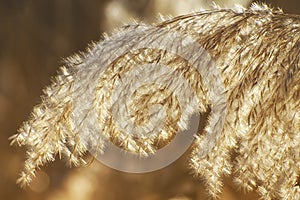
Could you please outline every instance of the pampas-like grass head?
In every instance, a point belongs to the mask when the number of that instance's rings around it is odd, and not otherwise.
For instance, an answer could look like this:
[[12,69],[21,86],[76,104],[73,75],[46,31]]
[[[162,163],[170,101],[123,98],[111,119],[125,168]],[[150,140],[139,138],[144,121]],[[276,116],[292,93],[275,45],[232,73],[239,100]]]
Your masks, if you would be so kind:
[[[286,14],[279,10],[274,10],[264,5],[253,4],[250,9],[218,9],[181,16],[149,26],[136,24],[125,27],[96,44],[91,45],[87,53],[68,58],[65,66],[61,68],[53,84],[45,89],[41,104],[35,107],[29,120],[25,122],[16,135],[11,137],[12,143],[27,147],[27,159],[18,183],[24,186],[30,183],[37,169],[47,162],[54,161],[56,155],[63,156],[76,166],[85,164],[83,156],[92,145],[102,154],[108,139],[121,148],[146,156],[155,152],[158,146],[169,143],[177,132],[187,128],[188,121],[181,113],[204,112],[211,108],[210,116],[204,133],[199,133],[196,138],[190,164],[195,173],[205,180],[209,193],[215,198],[222,192],[222,176],[233,174],[237,185],[248,190],[257,190],[264,199],[300,199],[299,177],[300,169],[300,17]],[[142,63],[150,64],[161,63],[170,67],[190,84],[199,102],[195,106],[192,100],[186,100],[184,106],[178,104],[183,98],[176,99],[167,87],[147,86],[134,93],[136,101],[124,108],[132,110],[133,124],[139,126],[149,122],[149,106],[153,104],[167,105],[167,122],[164,131],[154,132],[149,139],[142,134],[130,135],[116,129],[111,113],[114,105],[118,104],[118,98],[113,101],[117,104],[107,105],[116,81],[121,84],[124,73]],[[184,38],[190,37],[208,53],[214,62],[214,67],[206,68],[207,77],[203,77],[205,73],[194,70],[195,63],[189,63],[166,48],[168,36],[159,42],[156,40],[169,33],[162,30],[179,33],[180,37],[170,41],[175,49],[184,44]],[[161,78],[179,87],[185,88],[180,81],[167,72],[154,69],[152,73],[162,73]],[[197,55],[197,49],[187,49],[187,56]],[[123,53],[117,58],[112,59],[118,49],[124,49]],[[132,49],[144,41],[144,48]],[[129,92],[131,84],[124,86]],[[123,127],[127,127],[127,122],[123,121]],[[92,138],[83,141],[81,137]],[[87,94],[96,95],[83,98]],[[220,72],[220,77],[213,77]],[[131,34],[135,31],[139,32],[135,35]],[[118,97],[124,100],[124,95]],[[82,120],[76,122],[77,117]],[[153,46],[154,43],[161,46]],[[98,118],[89,117],[93,115]]]

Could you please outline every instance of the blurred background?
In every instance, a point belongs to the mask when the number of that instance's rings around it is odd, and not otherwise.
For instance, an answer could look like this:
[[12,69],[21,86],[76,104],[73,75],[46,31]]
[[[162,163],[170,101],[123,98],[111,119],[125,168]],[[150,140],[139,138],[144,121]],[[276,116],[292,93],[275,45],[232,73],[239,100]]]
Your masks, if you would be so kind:
[[[86,168],[68,168],[63,161],[58,160],[50,165],[43,167],[30,187],[24,190],[19,188],[15,183],[25,158],[25,149],[9,146],[8,137],[14,134],[23,121],[27,119],[33,106],[39,102],[43,87],[50,84],[50,77],[55,76],[58,67],[63,64],[62,59],[76,52],[84,50],[88,43],[100,40],[102,32],[110,32],[115,28],[133,20],[142,21],[150,23],[155,21],[158,17],[158,13],[174,16],[209,7],[212,1],[206,0],[100,0],[96,1],[88,0],[0,0],[0,199],[31,200],[45,199],[99,200],[97,199],[114,200],[124,199],[151,200],[180,199],[184,200],[193,199],[208,199],[202,181],[194,177],[188,166],[189,152],[185,154],[177,161],[166,168],[155,172],[144,174],[128,174],[116,171],[107,167],[96,161]],[[231,177],[226,177],[225,181],[224,192],[221,197],[222,200],[259,199],[256,193],[243,194],[232,182]],[[264,1],[275,7],[279,6],[286,12],[295,14],[300,12],[300,1],[294,0],[270,0]],[[232,7],[236,2],[246,7],[250,4],[251,0],[214,0],[222,7]]]

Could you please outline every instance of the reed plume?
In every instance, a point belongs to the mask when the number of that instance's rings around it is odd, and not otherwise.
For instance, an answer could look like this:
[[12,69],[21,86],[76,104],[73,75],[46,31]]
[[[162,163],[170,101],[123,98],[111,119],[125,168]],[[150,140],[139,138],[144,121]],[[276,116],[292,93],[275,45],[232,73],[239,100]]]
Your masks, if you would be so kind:
[[[27,160],[18,182],[22,186],[29,184],[34,176],[36,170],[47,162],[54,161],[56,155],[67,157],[74,165],[79,166],[85,164],[84,155],[91,148],[102,154],[105,149],[106,141],[110,141],[125,150],[146,156],[154,153],[159,148],[169,143],[178,131],[187,129],[189,118],[192,113],[210,111],[210,116],[204,132],[197,134],[190,163],[196,174],[205,180],[209,193],[216,199],[222,190],[222,176],[233,175],[238,186],[248,190],[257,190],[264,199],[300,199],[299,177],[300,169],[300,16],[283,13],[280,9],[272,9],[265,5],[254,4],[248,9],[241,8],[231,9],[215,9],[172,18],[152,25],[134,24],[124,27],[110,36],[106,36],[104,40],[90,46],[86,53],[74,55],[68,59],[51,85],[45,89],[41,104],[35,107],[29,120],[25,122],[16,135],[11,137],[13,143],[27,147]],[[166,105],[166,120],[163,131],[156,129],[149,115],[152,104]],[[155,81],[175,85],[169,88],[159,85],[135,85],[136,80],[141,81],[148,78],[143,75],[143,70],[150,70],[149,74],[157,74]],[[127,119],[122,117],[123,109],[131,110],[134,127],[128,121],[122,121],[120,126],[116,126],[114,118]],[[185,92],[189,86],[194,91],[196,100],[172,95],[177,91]],[[147,132],[152,134],[148,139],[143,129],[136,128],[148,123],[151,125]],[[147,64],[147,68],[129,74],[133,67]],[[114,96],[113,92],[117,85],[122,85],[122,89]],[[133,98],[127,107],[120,105],[128,98]],[[159,68],[161,65],[170,67],[172,73]],[[133,97],[125,96],[133,85]],[[119,129],[134,130],[135,135]],[[193,59],[193,55],[201,56],[201,60]],[[175,74],[184,79],[187,85],[179,78],[174,78]],[[153,111],[158,117],[162,114],[158,111]],[[117,109],[119,116],[112,116]],[[194,70],[202,64],[204,68]],[[182,46],[186,47],[186,52],[182,50]]]

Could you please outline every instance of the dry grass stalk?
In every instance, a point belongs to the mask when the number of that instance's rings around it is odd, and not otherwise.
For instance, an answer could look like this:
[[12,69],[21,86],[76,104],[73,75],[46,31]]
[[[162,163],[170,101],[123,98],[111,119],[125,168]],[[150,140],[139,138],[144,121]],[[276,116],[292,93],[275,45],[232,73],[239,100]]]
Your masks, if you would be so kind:
[[[214,127],[208,126],[217,118],[211,118],[203,134],[197,137],[190,164],[197,174],[205,179],[209,193],[214,197],[218,197],[222,189],[222,175],[234,174],[236,183],[247,190],[257,190],[264,199],[300,199],[300,189],[298,183],[300,171],[300,39],[300,17],[286,14],[279,10],[274,10],[264,5],[253,4],[250,9],[218,9],[181,16],[149,26],[143,25],[133,25],[120,30],[109,38],[105,38],[103,42],[92,45],[87,53],[69,58],[65,67],[63,67],[51,86],[45,89],[45,94],[42,98],[42,103],[34,108],[31,118],[19,129],[19,134],[12,136],[12,143],[27,147],[27,158],[24,169],[17,182],[23,186],[29,184],[38,168],[46,163],[54,160],[56,155],[67,157],[74,165],[79,166],[84,163],[83,155],[86,153],[88,144],[82,142],[78,134],[81,129],[73,123],[74,96],[84,95],[83,92],[89,89],[90,84],[100,84],[96,91],[103,94],[101,99],[94,99],[94,103],[82,102],[83,106],[91,110],[95,108],[105,110],[103,99],[107,98],[109,91],[104,84],[112,78],[112,74],[118,75],[118,72],[101,72],[97,63],[100,56],[109,59],[114,50],[104,46],[110,41],[117,37],[129,40],[124,33],[129,29],[158,28],[166,28],[192,37],[207,50],[214,60],[217,68],[222,71],[222,78],[226,89],[227,103],[227,110],[224,127],[221,132],[213,133]],[[168,57],[168,52],[160,52],[156,50],[141,50],[127,53],[114,66],[121,66],[141,62],[179,62],[177,66],[188,68],[188,64],[173,57]],[[155,150],[154,138],[143,142],[130,138],[131,146],[119,142],[114,128],[112,124],[108,130],[96,138],[99,151],[105,147],[105,138],[113,139],[121,147],[132,151],[146,154]],[[196,85],[202,97],[200,109],[203,113],[209,107],[213,97],[205,93],[216,88],[208,88],[202,82],[203,76],[197,79],[200,85]],[[146,31],[143,37],[152,41],[158,33]],[[172,102],[171,107],[176,110],[178,106],[174,99],[163,98],[155,102],[168,101]],[[145,123],[148,119],[143,112],[137,123]],[[157,98],[164,95],[169,96],[167,90],[161,90]],[[172,135],[168,134],[159,139],[170,139]],[[82,78],[79,85],[75,84],[77,77]],[[126,45],[120,41],[115,41],[120,47]],[[174,115],[171,120],[178,121],[178,116]],[[98,121],[90,124],[103,123],[99,117]],[[144,109],[146,105],[142,105],[140,109]],[[90,137],[88,132],[85,137]]]

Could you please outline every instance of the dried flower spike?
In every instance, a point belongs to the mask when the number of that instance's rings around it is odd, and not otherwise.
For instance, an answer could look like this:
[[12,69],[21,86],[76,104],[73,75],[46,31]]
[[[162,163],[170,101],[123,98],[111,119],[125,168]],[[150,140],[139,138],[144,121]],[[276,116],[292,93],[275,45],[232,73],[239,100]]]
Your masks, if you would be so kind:
[[[193,112],[205,112],[210,107],[211,111],[205,132],[197,136],[190,164],[197,174],[205,180],[209,193],[214,197],[218,197],[222,189],[222,176],[233,174],[237,185],[248,190],[257,190],[264,199],[287,199],[296,200],[300,199],[299,177],[300,171],[300,16],[288,15],[279,10],[274,10],[264,5],[253,4],[249,9],[218,9],[181,16],[149,26],[136,24],[125,27],[113,35],[90,47],[87,53],[69,58],[51,86],[45,89],[41,104],[35,107],[31,117],[19,130],[17,135],[12,136],[12,142],[28,148],[24,169],[18,181],[22,186],[29,184],[36,170],[47,162],[53,161],[56,155],[65,156],[76,166],[85,163],[83,156],[90,147],[101,153],[109,140],[122,149],[146,156],[155,153],[156,149],[169,143],[177,132],[187,128],[189,118]],[[151,122],[151,114],[168,116],[163,131],[155,132],[155,126],[147,127],[151,137],[141,133],[147,129],[134,129]],[[166,87],[162,85],[136,85],[136,80],[149,79],[141,75],[145,69],[158,76],[154,79],[175,86]],[[197,105],[194,100],[173,96],[177,86],[183,93],[187,87],[183,82],[187,82],[194,91]],[[132,122],[122,121],[121,126],[116,126],[114,119],[121,116],[126,111],[130,110]],[[193,55],[207,55],[200,58],[204,68],[197,71],[198,62],[186,62],[194,59]],[[153,104],[167,105],[165,114],[150,109]],[[126,106],[121,106],[129,90],[134,100]],[[116,97],[113,93],[116,85],[121,85],[126,81]],[[156,66],[165,65],[174,71],[170,73]],[[191,41],[195,41],[201,48],[197,49],[190,48]],[[119,128],[126,130],[135,130],[134,134],[128,134]],[[142,70],[134,69],[143,65],[148,65]],[[187,48],[186,52],[179,50],[182,46]],[[178,37],[165,37],[173,33]],[[174,78],[173,75],[178,75],[185,79]],[[208,53],[199,54],[202,48]],[[112,115],[117,110],[120,116]],[[213,61],[214,65],[207,65]],[[220,77],[216,76],[221,71]]]

